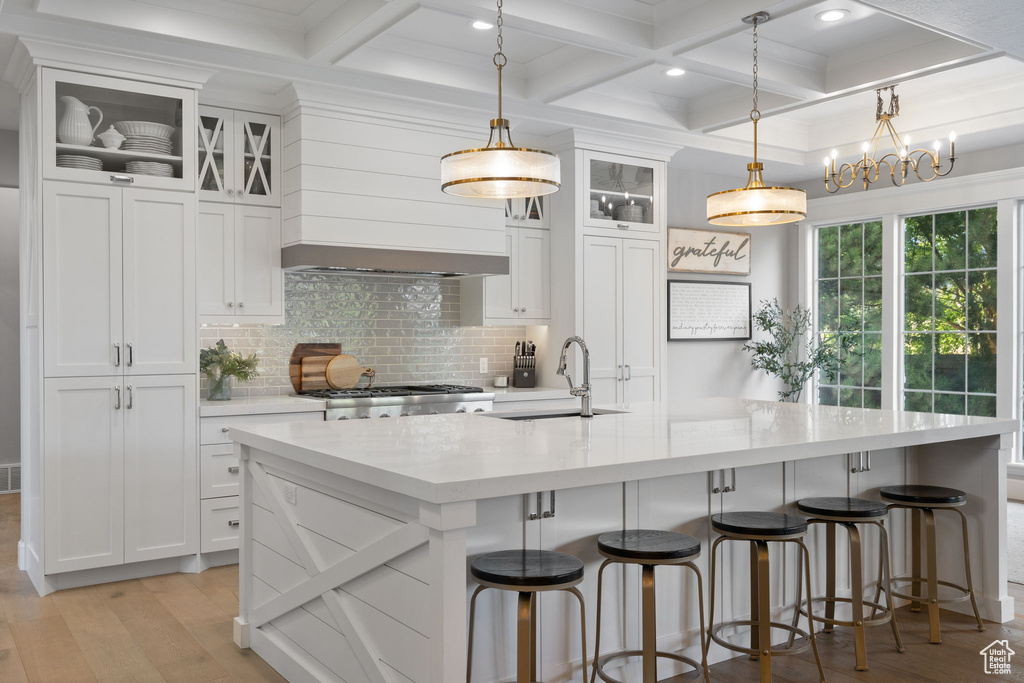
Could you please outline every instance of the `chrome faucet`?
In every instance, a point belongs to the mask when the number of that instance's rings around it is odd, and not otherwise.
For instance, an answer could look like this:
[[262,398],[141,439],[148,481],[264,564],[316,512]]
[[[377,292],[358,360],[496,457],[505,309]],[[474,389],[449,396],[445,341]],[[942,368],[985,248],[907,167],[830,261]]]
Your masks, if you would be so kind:
[[[565,376],[570,387],[570,393],[574,396],[580,396],[582,401],[581,417],[592,417],[590,373],[590,355],[584,340],[578,336],[571,336],[564,342],[558,368],[555,372],[559,375]],[[583,354],[583,384],[579,386],[574,386],[573,381],[567,371],[567,351],[574,341],[579,345]]]

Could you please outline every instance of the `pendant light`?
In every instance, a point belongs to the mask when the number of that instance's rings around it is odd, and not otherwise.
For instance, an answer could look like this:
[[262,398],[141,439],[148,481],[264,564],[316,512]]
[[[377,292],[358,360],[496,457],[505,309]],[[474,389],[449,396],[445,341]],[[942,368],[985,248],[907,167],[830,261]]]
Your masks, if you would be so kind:
[[502,50],[502,0],[497,0],[497,50],[492,59],[498,71],[498,116],[490,121],[490,135],[486,147],[452,152],[441,158],[441,189],[447,194],[478,198],[508,198],[529,197],[550,194],[558,191],[560,183],[560,167],[557,155],[546,151],[516,147],[511,140],[508,120],[502,117],[502,70],[508,61]]
[[762,175],[763,165],[757,161],[757,125],[761,115],[758,109],[758,68],[757,64],[758,50],[757,25],[768,20],[768,12],[758,12],[743,19],[744,23],[753,24],[753,108],[750,113],[754,128],[754,161],[747,165],[748,181],[745,187],[711,194],[707,198],[707,219],[710,224],[729,226],[749,226],[782,224],[797,221],[806,217],[806,194],[802,189],[765,186]]

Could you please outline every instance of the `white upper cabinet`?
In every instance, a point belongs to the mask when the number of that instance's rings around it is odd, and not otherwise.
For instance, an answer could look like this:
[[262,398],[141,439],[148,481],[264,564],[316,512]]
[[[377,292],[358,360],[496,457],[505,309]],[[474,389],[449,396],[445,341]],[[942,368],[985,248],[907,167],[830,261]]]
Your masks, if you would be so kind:
[[509,275],[499,275],[462,280],[461,291],[462,324],[471,326],[488,325],[510,325],[547,324],[550,318],[551,280],[550,253],[550,230],[542,229],[508,227],[505,232],[507,253],[509,257]]
[[99,187],[72,183],[50,182],[45,185],[43,210],[44,372],[49,377],[196,372],[195,311],[195,202],[192,194],[130,188]]
[[195,123],[195,90],[53,69],[44,69],[42,83],[42,131],[43,175],[47,178],[83,182],[191,191],[195,189],[195,157],[191,152],[196,146]]
[[664,190],[665,186],[665,166],[663,162],[586,150],[583,156],[583,186],[585,190],[581,199],[585,204],[581,209],[586,227],[621,231],[662,234],[666,227]]
[[197,130],[197,159],[199,196],[202,201],[235,202],[251,205],[281,206],[280,174],[281,140],[280,117],[243,111],[201,106]]

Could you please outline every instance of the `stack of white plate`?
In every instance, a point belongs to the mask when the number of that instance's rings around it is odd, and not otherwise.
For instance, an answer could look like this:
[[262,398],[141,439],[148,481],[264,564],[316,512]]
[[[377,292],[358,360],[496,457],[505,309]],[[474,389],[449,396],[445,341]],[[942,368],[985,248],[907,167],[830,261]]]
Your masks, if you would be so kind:
[[168,164],[155,162],[129,161],[125,167],[126,172],[139,175],[149,175],[167,177],[174,177],[174,171],[172,165]]
[[79,155],[56,155],[56,166],[68,168],[76,168],[92,170],[103,170],[101,160],[96,158]]
[[121,150],[168,155],[172,154],[172,142],[167,139],[159,137],[146,135],[127,135],[120,147]]

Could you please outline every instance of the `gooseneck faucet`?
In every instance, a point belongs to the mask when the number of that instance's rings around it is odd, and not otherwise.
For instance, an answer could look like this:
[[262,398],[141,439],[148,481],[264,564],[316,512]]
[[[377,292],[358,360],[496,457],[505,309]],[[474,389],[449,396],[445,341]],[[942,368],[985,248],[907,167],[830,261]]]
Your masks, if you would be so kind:
[[[572,395],[582,397],[581,417],[589,418],[593,416],[591,404],[590,363],[590,355],[584,340],[578,336],[571,336],[564,342],[558,367],[555,373],[566,377]],[[580,347],[583,354],[583,384],[579,386],[574,386],[573,381],[567,371],[567,353],[569,348],[575,341]]]

